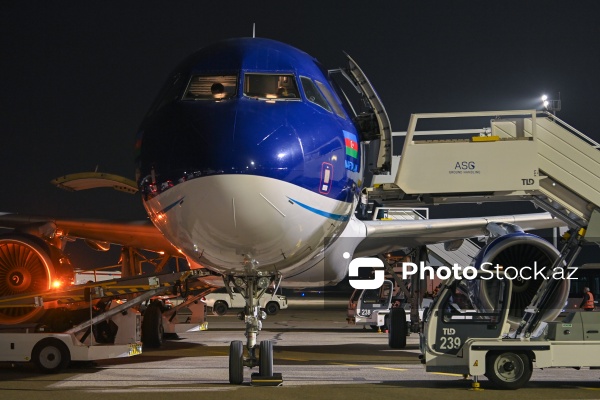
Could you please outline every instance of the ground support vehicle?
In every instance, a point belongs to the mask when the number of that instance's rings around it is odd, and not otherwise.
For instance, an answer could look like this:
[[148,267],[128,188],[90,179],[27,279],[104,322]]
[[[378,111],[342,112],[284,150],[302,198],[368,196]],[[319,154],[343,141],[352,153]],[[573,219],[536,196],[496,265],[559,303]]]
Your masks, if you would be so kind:
[[[411,310],[411,304],[403,299],[401,300],[394,300],[393,295],[393,283],[389,280],[385,280],[382,286],[377,289],[356,290],[348,303],[347,316],[346,320],[350,324],[369,326],[375,331],[387,333],[388,339],[388,343],[391,348],[404,348],[406,345],[406,337],[410,336],[411,332],[410,328],[412,315]],[[418,321],[422,321],[423,310],[431,304],[432,300],[425,297],[422,301],[418,311]]]
[[[243,296],[237,288],[233,287],[231,289],[231,295],[227,290],[227,288],[220,288],[204,296],[204,299],[206,306],[212,309],[213,314],[218,315],[225,315],[229,309],[240,309],[245,307],[246,303]],[[267,290],[264,295],[259,298],[259,306],[269,315],[275,315],[282,309],[288,309],[287,297],[281,295],[275,294],[271,291]]]
[[389,280],[385,280],[381,287],[376,289],[355,290],[348,303],[346,320],[350,324],[369,326],[373,329],[380,332],[387,329],[387,317],[392,304],[393,283]]
[[[476,385],[479,375],[485,375],[498,387],[515,390],[527,383],[534,367],[599,367],[600,361],[597,356],[600,343],[596,338],[600,321],[596,313],[572,314],[560,319],[569,291],[568,272],[584,242],[600,244],[600,175],[600,144],[550,113],[533,110],[509,110],[505,111],[453,113],[413,114],[410,120],[394,185],[369,192],[369,198],[386,198],[389,204],[396,192],[396,204],[407,204],[424,199],[430,204],[445,204],[505,201],[530,201],[569,228],[561,251],[540,237],[523,232],[522,227],[509,223],[488,223],[482,238],[487,243],[469,265],[477,271],[474,279],[451,277],[443,284],[433,304],[424,314],[420,346],[427,371],[460,373],[473,376]],[[488,128],[427,131],[417,131],[418,121],[450,119],[461,121],[473,128],[490,117]],[[392,334],[395,325],[404,323],[403,313],[392,310],[389,317]],[[498,271],[495,278],[486,280],[482,278],[484,265]],[[546,268],[541,275],[536,274],[535,266]],[[423,159],[434,160],[422,169]],[[511,280],[507,274],[510,269],[514,275]],[[446,242],[449,248],[455,247],[452,242]]]
[[424,316],[424,325],[420,343],[422,361],[428,372],[456,373],[474,376],[474,387],[479,387],[478,377],[484,375],[496,386],[502,389],[517,389],[528,383],[534,368],[566,367],[579,369],[583,367],[600,368],[600,312],[570,312],[567,317],[545,322],[544,316],[563,282],[561,278],[568,270],[578,253],[584,230],[578,233],[572,232],[560,255],[546,274],[546,278],[531,303],[526,307],[519,325],[511,325],[509,321],[511,298],[518,283],[501,273],[490,279],[484,279],[482,272],[474,279],[451,279],[442,286],[439,295]]
[[[206,329],[204,306],[198,299],[203,293],[188,297],[181,305],[163,314],[156,296],[179,293],[182,287],[198,289],[201,283],[187,283],[188,279],[192,281],[199,275],[195,270],[183,273],[168,274],[120,279],[82,285],[76,285],[60,291],[49,291],[23,296],[6,296],[0,299],[0,307],[6,310],[22,307],[34,307],[42,309],[38,320],[25,324],[12,324],[0,325],[0,361],[19,362],[33,361],[41,371],[50,373],[62,371],[72,361],[87,361],[137,355],[142,353],[142,343],[151,347],[161,342],[164,331],[179,332],[191,329]],[[142,316],[138,308],[142,303],[150,301]]]

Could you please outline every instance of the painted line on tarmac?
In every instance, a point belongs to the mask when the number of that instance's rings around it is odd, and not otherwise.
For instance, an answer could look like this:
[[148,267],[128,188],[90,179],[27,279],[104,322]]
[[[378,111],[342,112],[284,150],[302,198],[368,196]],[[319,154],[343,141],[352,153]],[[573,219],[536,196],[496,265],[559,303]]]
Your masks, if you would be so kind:
[[132,387],[120,389],[118,388],[110,389],[112,388],[98,389],[89,389],[85,391],[92,393],[125,393],[138,392],[147,393],[158,392],[162,393],[167,392],[206,392],[225,391],[229,391],[238,389],[238,387],[207,387],[203,388],[193,387],[179,387],[175,388],[155,387]]
[[459,377],[463,377],[463,374],[448,373],[436,372],[432,372],[432,374],[443,375],[448,376]]
[[373,367],[376,369],[384,370],[401,371],[406,371],[408,370],[404,368],[400,368],[384,367]]
[[336,362],[330,362],[327,364],[334,365],[344,366],[357,367],[361,365],[355,364],[342,363]]
[[576,388],[584,390],[596,390],[594,391],[600,390],[600,388],[592,387],[586,387],[576,386]]
[[229,354],[229,353],[225,351],[212,350],[208,350],[204,352],[210,356],[228,356]]

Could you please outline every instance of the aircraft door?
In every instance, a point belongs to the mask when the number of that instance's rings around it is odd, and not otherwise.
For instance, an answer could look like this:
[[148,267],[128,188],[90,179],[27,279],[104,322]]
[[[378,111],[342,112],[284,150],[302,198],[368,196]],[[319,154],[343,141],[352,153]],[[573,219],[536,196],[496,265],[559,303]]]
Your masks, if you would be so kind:
[[371,108],[370,112],[360,114],[356,117],[356,121],[359,126],[363,141],[371,141],[370,147],[378,147],[378,151],[374,150],[376,154],[375,162],[371,163],[367,162],[367,166],[374,164],[369,172],[376,175],[381,174],[389,174],[391,170],[392,144],[391,127],[389,118],[381,100],[370,82],[358,65],[350,56],[346,54],[349,64],[349,70],[355,85],[359,88],[363,96],[368,102]]

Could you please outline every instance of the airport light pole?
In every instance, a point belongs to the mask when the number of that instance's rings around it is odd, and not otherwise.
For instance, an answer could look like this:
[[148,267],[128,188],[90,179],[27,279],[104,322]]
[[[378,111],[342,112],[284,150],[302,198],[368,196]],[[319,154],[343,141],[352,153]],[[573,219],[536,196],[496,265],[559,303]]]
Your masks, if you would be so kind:
[[561,110],[561,106],[560,92],[558,92],[558,100],[549,100],[547,95],[544,94],[541,98],[542,102],[543,105],[545,109],[553,113],[553,115],[556,115],[556,112]]

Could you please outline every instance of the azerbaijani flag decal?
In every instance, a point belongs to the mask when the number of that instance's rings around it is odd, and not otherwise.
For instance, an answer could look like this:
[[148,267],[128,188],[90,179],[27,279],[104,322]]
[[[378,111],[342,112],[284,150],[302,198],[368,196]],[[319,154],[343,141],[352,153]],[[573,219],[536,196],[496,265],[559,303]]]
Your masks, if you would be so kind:
[[356,135],[350,132],[348,132],[344,130],[343,132],[344,134],[346,150],[346,155],[351,157],[355,159],[358,159],[358,143]]
[[358,140],[355,134],[347,131],[343,130],[345,141],[346,163],[346,169],[356,172],[358,171]]

